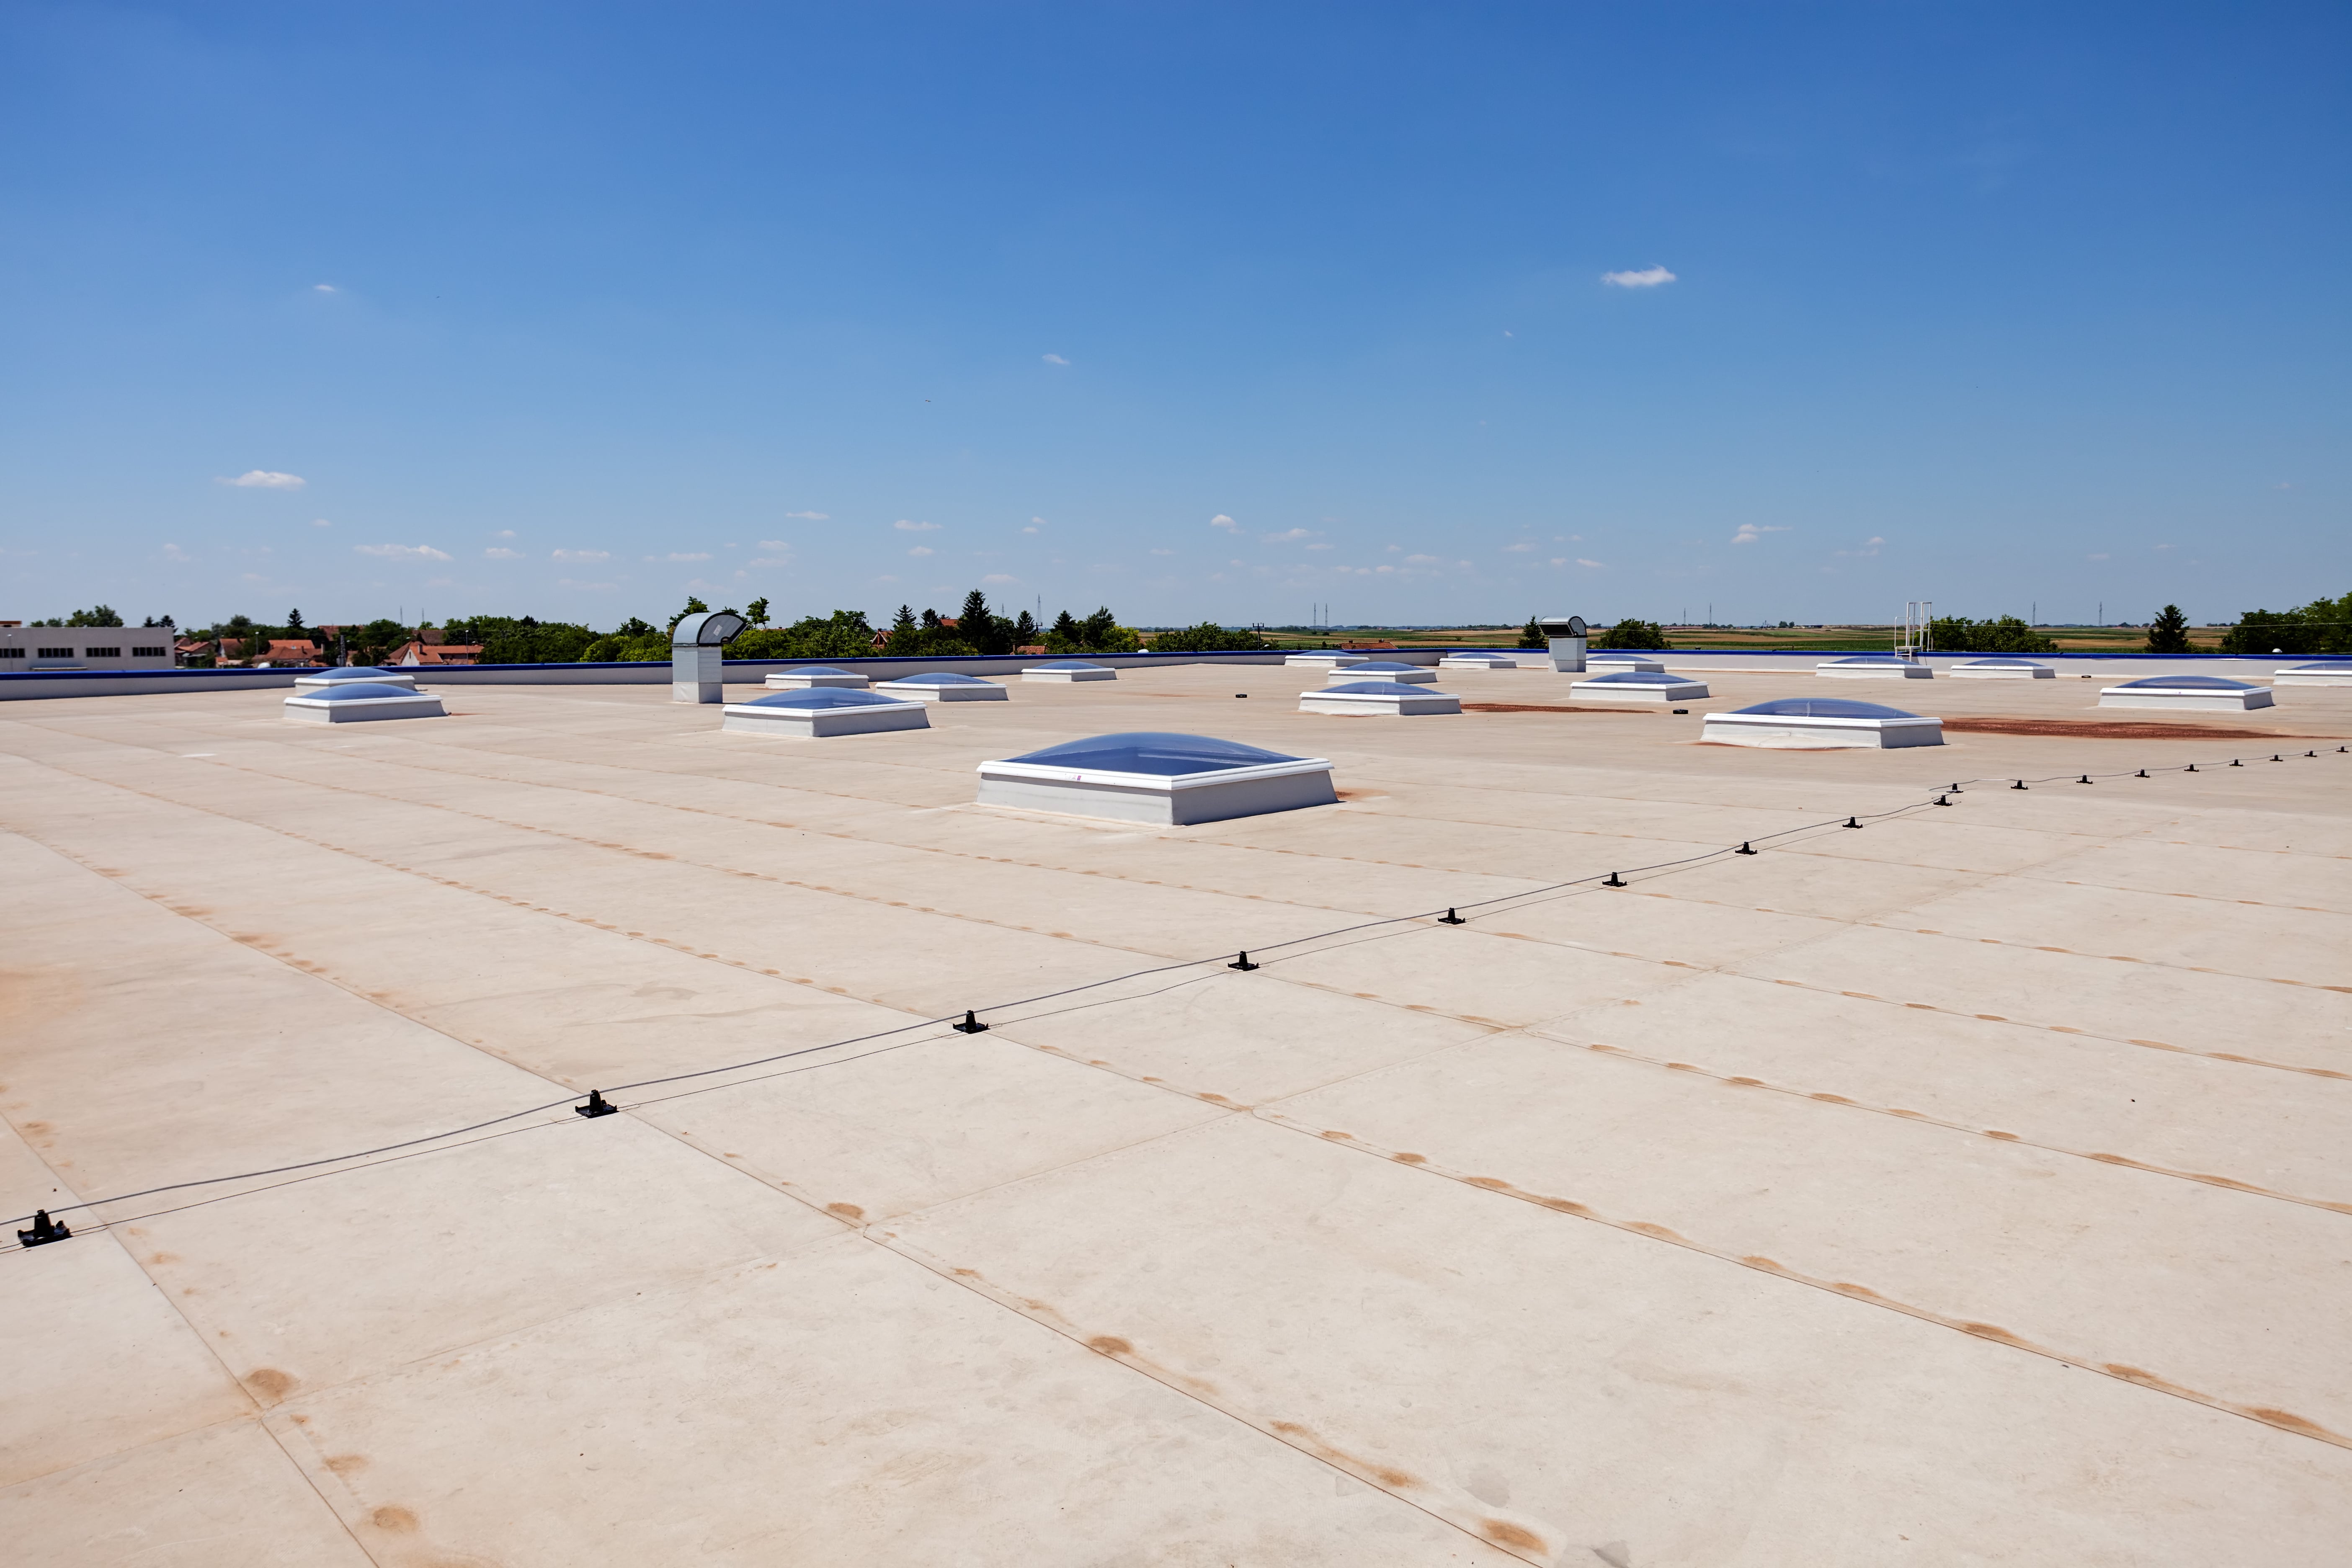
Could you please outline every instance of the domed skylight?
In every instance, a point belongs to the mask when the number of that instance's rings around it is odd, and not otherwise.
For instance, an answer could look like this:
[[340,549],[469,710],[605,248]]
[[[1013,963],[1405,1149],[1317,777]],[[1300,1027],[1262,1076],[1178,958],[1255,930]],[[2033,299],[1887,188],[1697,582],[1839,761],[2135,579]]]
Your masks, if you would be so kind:
[[419,694],[410,688],[378,680],[338,684],[303,700],[334,701],[376,698],[415,699]]
[[809,710],[880,706],[904,706],[904,700],[868,690],[835,688],[814,688],[806,689],[781,692],[759,698],[739,706]]
[[2242,691],[2260,689],[2255,683],[2231,680],[2217,677],[2193,676],[2152,677],[2121,683],[2116,689],[2150,689]]
[[1171,776],[1300,761],[1296,757],[1221,739],[1178,732],[1137,731],[1110,733],[1059,744],[1003,761],[1041,766]]
[[1360,694],[1387,696],[1402,696],[1422,699],[1441,695],[1422,685],[1392,681],[1363,680],[1326,687],[1307,695],[1324,697],[1347,694]]
[[1738,710],[1740,714],[1804,718],[1906,719],[1920,716],[1883,705],[1846,700],[1795,698],[1777,700]]

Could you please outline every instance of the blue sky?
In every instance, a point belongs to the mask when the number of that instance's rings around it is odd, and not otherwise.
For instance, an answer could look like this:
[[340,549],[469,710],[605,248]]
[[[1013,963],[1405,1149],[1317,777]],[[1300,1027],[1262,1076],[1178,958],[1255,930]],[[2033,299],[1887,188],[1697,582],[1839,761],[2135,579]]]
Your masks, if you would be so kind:
[[1892,619],[1909,597],[1948,613],[2122,620],[2177,600],[2200,621],[2352,589],[2346,294],[2352,14],[2338,5],[12,5],[0,12],[0,616],[43,617],[101,600],[139,617],[527,614],[594,624],[766,595],[780,616],[955,603],[976,584],[1004,606],[1112,607],[1127,621],[1449,622],[1576,611],[1593,618]]

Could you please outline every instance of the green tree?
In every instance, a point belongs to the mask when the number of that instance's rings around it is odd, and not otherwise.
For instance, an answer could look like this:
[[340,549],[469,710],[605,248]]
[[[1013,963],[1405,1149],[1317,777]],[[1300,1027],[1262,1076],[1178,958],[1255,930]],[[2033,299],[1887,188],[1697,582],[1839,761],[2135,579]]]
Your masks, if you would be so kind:
[[1193,626],[1162,632],[1152,640],[1150,647],[1154,652],[1188,652],[1261,650],[1270,646],[1256,632],[1243,628],[1227,628],[1213,621],[1205,621]]
[[768,621],[770,614],[770,601],[764,595],[751,600],[744,612],[747,621],[751,627],[764,626]]
[[1538,616],[1531,615],[1520,633],[1516,646],[1522,649],[1540,649],[1549,647],[1549,639],[1540,626]]
[[740,659],[793,658],[846,658],[870,656],[874,633],[862,611],[835,610],[827,617],[805,617],[788,627],[754,629],[742,634],[730,646],[728,657]]
[[2057,645],[2019,618],[2012,616],[1979,621],[1963,617],[1941,617],[1930,622],[1929,642],[1932,651],[2012,654],[2051,653],[2057,651]]
[[1013,623],[1012,636],[1015,647],[1039,646],[1040,629],[1029,610],[1024,609],[1017,616]]
[[76,610],[65,622],[66,626],[75,627],[121,627],[124,624],[121,616],[108,605],[100,604],[89,610]]
[[1664,651],[1672,647],[1663,630],[1656,623],[1627,617],[1592,636],[1587,646],[1598,649]]
[[300,612],[297,608],[289,612],[286,624],[290,636],[299,636],[304,632],[304,625]]
[[2185,615],[2177,605],[2167,605],[2149,625],[2145,651],[2158,654],[2185,654],[2190,651]]
[[684,607],[670,617],[666,629],[670,632],[674,632],[678,623],[689,615],[708,613],[709,607],[698,597],[689,595]]

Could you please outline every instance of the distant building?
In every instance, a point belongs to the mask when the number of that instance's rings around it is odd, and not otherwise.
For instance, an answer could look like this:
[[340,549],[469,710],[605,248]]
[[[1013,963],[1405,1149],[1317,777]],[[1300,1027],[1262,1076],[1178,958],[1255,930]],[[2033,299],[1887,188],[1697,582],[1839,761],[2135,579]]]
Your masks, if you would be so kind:
[[312,667],[321,663],[320,650],[318,645],[308,639],[269,639],[265,649],[249,662],[256,668],[284,667],[289,666]]
[[173,668],[174,635],[172,628],[29,626],[16,621],[0,621],[0,672],[33,669]]
[[483,645],[457,645],[442,642],[440,629],[428,627],[425,637],[411,640],[396,648],[383,663],[403,666],[468,666],[478,663]]

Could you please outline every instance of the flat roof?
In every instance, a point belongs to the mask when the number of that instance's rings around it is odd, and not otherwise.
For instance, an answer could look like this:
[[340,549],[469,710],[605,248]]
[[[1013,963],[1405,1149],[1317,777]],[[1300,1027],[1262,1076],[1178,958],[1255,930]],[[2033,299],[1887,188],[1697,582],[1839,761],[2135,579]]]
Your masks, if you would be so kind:
[[[1808,690],[1811,672],[1714,671],[1691,711],[1590,710],[1548,668],[1481,675],[1443,727],[1296,713],[1315,669],[1171,666],[931,710],[932,729],[804,743],[735,734],[658,686],[451,686],[433,723],[298,727],[275,689],[25,701],[0,710],[7,1028],[0,1042],[0,1209],[59,1209],[73,1239],[0,1256],[8,1398],[0,1407],[0,1518],[22,1562],[98,1562],[169,1544],[174,1563],[1938,1563],[2015,1551],[2046,1563],[2328,1562],[2352,1531],[2352,689],[2282,689],[2273,710],[2121,721],[2087,680],[1937,686],[1944,748],[1794,752],[1700,744],[1704,716]],[[1206,734],[1334,762],[1339,805],[1176,829],[974,805],[977,762],[1137,729]]]

